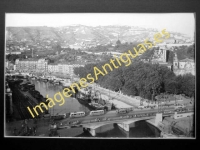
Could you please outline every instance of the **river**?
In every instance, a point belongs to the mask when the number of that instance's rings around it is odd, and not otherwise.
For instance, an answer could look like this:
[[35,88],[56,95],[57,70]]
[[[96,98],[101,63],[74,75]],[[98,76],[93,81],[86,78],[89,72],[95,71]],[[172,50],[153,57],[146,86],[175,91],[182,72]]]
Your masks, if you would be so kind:
[[[151,130],[151,129],[145,121],[139,121],[141,122],[137,122],[137,124],[135,127],[131,127],[128,135],[122,131],[119,127],[114,124],[107,125],[99,128],[97,134],[96,132],[96,137],[114,137],[125,138],[123,137],[138,138],[157,137],[159,137],[159,134]],[[81,104],[74,98],[70,98],[72,97],[68,98],[65,98],[65,103],[61,106],[59,106],[59,103],[56,103],[56,105],[48,111],[52,114],[61,113],[67,113],[75,111],[83,111],[87,112],[90,111],[87,107]],[[31,81],[34,85],[35,83],[35,88],[38,92],[39,91],[45,98],[47,94],[49,96],[47,97],[53,98],[54,94],[58,92],[62,92],[63,88],[61,85],[54,85],[48,82],[42,82],[35,80],[36,81]],[[64,136],[68,136],[70,137],[74,136],[79,137],[91,137],[91,135],[86,132],[83,132],[82,128],[76,128],[78,129],[72,128],[74,129],[68,129],[72,131],[67,131]]]

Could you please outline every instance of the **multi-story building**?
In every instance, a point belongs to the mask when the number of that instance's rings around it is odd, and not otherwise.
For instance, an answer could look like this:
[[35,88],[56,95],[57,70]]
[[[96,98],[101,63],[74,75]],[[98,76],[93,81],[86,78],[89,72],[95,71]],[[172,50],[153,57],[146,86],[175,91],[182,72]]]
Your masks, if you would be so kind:
[[16,59],[15,63],[16,65],[16,70],[18,70],[22,72],[46,72],[48,71],[47,64],[48,66],[48,62],[44,59],[28,59],[22,60]]
[[73,75],[74,73],[74,68],[77,67],[83,66],[85,65],[75,64],[63,63],[65,64],[60,64],[56,65],[58,66],[58,71],[59,73],[63,73]]
[[166,47],[159,47],[159,49],[158,50],[154,50],[154,53],[151,59],[151,63],[154,64],[158,64],[162,66],[166,66],[167,67],[172,71],[172,64],[168,62],[167,61],[167,54],[169,50],[170,49],[166,49]]
[[69,64],[58,64],[58,72],[62,73],[73,74],[74,72],[73,65]]
[[44,73],[48,71],[48,61],[47,61],[44,59],[39,59],[37,63],[37,71],[41,72],[45,72]]
[[15,63],[16,67],[16,71],[17,70],[21,72],[32,72],[49,73],[63,73],[73,75],[74,73],[74,68],[77,67],[83,66],[85,65],[75,64],[64,63],[60,64],[48,64],[48,61],[44,59],[28,59],[22,60],[16,59]]
[[48,71],[49,73],[58,72],[58,69],[56,68],[58,68],[56,64],[48,64]]
[[59,72],[58,65],[54,65],[56,66],[54,68],[55,72]]

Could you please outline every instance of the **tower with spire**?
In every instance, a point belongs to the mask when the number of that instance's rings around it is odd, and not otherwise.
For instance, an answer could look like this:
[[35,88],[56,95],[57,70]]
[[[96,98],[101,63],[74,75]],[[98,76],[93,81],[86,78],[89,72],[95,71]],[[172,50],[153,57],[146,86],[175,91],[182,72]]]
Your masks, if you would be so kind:
[[177,56],[177,53],[175,51],[175,55],[173,61],[173,67],[174,69],[178,69],[179,68],[179,64]]

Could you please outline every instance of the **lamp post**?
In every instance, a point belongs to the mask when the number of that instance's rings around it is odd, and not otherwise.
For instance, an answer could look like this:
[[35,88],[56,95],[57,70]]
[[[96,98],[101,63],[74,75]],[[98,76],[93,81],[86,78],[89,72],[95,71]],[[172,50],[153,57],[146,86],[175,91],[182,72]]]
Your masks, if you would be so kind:
[[[164,103],[163,107],[166,107],[166,94],[164,92]],[[163,109],[164,111],[164,108]]]
[[175,90],[175,106],[177,104],[176,97],[176,87]]
[[110,98],[110,88],[109,90],[109,100]]

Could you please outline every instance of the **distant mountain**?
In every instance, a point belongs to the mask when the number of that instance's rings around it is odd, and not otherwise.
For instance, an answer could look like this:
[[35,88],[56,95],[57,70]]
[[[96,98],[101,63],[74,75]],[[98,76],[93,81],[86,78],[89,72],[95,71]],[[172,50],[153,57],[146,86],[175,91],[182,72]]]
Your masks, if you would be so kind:
[[69,44],[97,43],[95,44],[106,44],[111,43],[109,42],[115,43],[118,39],[123,43],[127,42],[142,41],[147,38],[152,38],[153,36],[156,32],[161,32],[154,29],[149,29],[137,27],[129,26],[99,26],[95,27],[80,25],[70,25],[72,26],[56,27],[45,27],[47,26],[39,27],[7,27],[6,30],[6,39],[12,41],[27,41],[35,43],[40,42],[45,42],[56,41],[62,43]]

